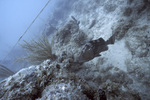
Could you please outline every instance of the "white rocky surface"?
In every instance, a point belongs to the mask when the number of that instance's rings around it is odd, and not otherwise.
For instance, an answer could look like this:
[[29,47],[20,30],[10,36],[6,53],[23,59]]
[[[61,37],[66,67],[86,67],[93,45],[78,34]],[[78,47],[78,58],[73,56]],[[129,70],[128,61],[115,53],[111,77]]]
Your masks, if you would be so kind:
[[[150,19],[150,2],[147,0],[125,0],[127,1],[121,0],[113,1],[107,0],[103,1],[103,0],[88,0],[84,1],[78,1],[74,3],[72,15],[80,22],[79,29],[82,30],[85,36],[87,41],[97,39],[101,37],[107,40],[112,34],[116,34],[116,40],[114,45],[109,45],[109,50],[101,53],[102,56],[94,58],[94,59],[86,63],[84,63],[83,67],[79,68],[81,70],[75,69],[71,71],[75,72],[76,71],[79,75],[83,77],[92,84],[96,84],[102,88],[104,86],[101,84],[107,84],[112,82],[112,87],[117,83],[120,88],[119,92],[125,90],[130,93],[135,91],[138,93],[142,100],[148,100],[150,97],[149,95],[150,91],[149,79],[150,75],[149,73],[150,67],[150,23],[149,25]],[[58,50],[56,53],[63,52],[61,51],[73,52],[73,55],[77,57],[78,51],[80,51],[80,48],[76,46],[76,39],[74,42],[70,41],[65,45],[57,47],[56,44],[54,48]],[[108,92],[108,96],[110,100],[112,99],[114,100],[122,98],[127,99],[126,96],[119,97],[118,95],[113,96],[110,96],[109,92],[116,91],[118,93],[115,89],[111,88]],[[81,38],[81,43],[85,38]],[[80,36],[79,32],[77,33],[79,37]],[[72,35],[68,37],[73,37]]]
[[[108,100],[149,100],[150,98],[150,44],[150,0],[84,0],[77,0],[72,6],[72,10],[69,14],[74,17],[80,22],[79,26],[73,23],[71,18],[68,19],[66,26],[62,27],[57,33],[52,36],[51,43],[53,48],[53,52],[59,57],[57,61],[52,62],[50,61],[46,61],[40,65],[36,66],[31,66],[30,68],[24,69],[0,83],[0,98],[3,100],[10,98],[15,99],[20,97],[22,100],[28,97],[31,99],[37,99],[41,100],[45,99],[50,100],[58,100],[62,99],[73,100],[85,100],[89,99],[87,91],[91,90],[86,88],[81,88],[84,84],[84,82],[91,88],[92,87],[94,92],[89,92],[94,94],[93,99],[99,97],[94,95],[98,92],[96,92],[95,88],[99,88],[105,91]],[[106,51],[101,53],[102,56],[93,59],[81,65],[68,63],[70,61],[72,62],[78,60],[81,50],[82,45],[88,41],[97,39],[101,37],[107,40],[112,34],[116,34],[116,39],[114,45],[109,45],[109,49]],[[70,77],[73,72],[74,80],[78,77],[80,78],[75,81],[71,81]],[[66,51],[66,56],[62,59],[62,53]],[[27,70],[28,73],[27,74],[23,73]],[[80,83],[80,79],[85,80]],[[88,89],[85,94],[84,89]],[[30,74],[28,71],[32,71]],[[54,88],[55,86],[60,88]]]

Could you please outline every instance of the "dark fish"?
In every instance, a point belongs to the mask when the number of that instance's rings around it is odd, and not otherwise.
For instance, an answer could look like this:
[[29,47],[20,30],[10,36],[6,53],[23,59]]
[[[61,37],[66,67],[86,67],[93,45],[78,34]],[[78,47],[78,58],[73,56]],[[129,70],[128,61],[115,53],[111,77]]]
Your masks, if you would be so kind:
[[79,62],[85,62],[91,60],[96,57],[101,56],[100,53],[108,50],[108,45],[110,44],[114,44],[115,40],[115,35],[111,36],[106,42],[103,38],[96,39],[98,40],[93,40],[86,43],[82,48],[81,54],[80,55]]
[[75,17],[73,16],[71,16],[71,17],[75,23],[79,25],[80,23],[80,21],[77,21]]

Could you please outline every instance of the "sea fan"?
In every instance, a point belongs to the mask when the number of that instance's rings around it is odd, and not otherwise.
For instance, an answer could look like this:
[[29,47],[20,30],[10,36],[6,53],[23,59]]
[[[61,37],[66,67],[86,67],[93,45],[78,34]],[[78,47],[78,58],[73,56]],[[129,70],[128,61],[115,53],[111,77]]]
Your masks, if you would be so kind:
[[5,66],[0,64],[0,77],[3,77],[1,78],[6,77],[7,77],[14,74],[14,72],[9,69]]
[[41,38],[40,38],[36,41],[32,39],[32,40],[29,44],[27,41],[23,41],[26,42],[22,45],[21,46],[27,51],[28,55],[21,60],[23,60],[27,59],[29,61],[35,63],[40,63],[45,60],[48,59],[54,60],[56,57],[53,53],[52,55],[52,52],[50,44],[48,40],[45,36],[42,35]]

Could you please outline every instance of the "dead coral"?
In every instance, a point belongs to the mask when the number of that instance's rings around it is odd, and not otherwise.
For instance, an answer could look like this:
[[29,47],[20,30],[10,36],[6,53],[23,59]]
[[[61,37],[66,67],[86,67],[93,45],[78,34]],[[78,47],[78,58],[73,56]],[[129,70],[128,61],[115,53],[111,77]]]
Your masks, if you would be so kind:
[[149,34],[149,28],[146,24],[145,26],[141,27],[138,26],[134,28],[131,30],[132,32],[133,33],[129,32],[127,36],[128,38],[126,40],[126,44],[127,48],[131,51],[132,55],[139,57],[146,57],[148,55],[149,49],[149,41],[150,41],[148,37],[150,37]]
[[74,34],[73,37],[73,41],[80,47],[86,43],[87,41],[88,40],[89,40],[87,36],[84,32],[80,30],[78,34]]
[[[4,99],[6,100],[11,98],[12,99],[17,100],[15,99],[23,100],[27,98],[29,100],[34,100],[38,98],[38,100],[49,99],[69,99],[67,98],[82,100],[89,100],[94,98],[95,94],[97,91],[97,89],[89,84],[84,80],[80,78],[80,77],[73,73],[68,72],[68,71],[65,66],[66,64],[70,63],[70,60],[67,60],[67,57],[65,61],[65,58],[64,61],[59,63],[57,60],[53,61],[49,60],[44,61],[42,64],[36,66],[32,66],[29,68],[24,69],[20,71],[8,79],[4,81],[0,85],[0,99]],[[24,71],[26,71],[29,73],[24,74]]]
[[[138,95],[140,94],[135,91],[132,91],[125,87],[120,85],[119,83],[111,82],[112,81],[108,81],[106,82],[102,85],[102,89],[104,89],[105,90],[109,100],[122,100],[120,99],[129,100],[127,99],[136,100],[141,100],[140,96]],[[122,90],[123,87],[124,90]]]
[[105,9],[106,13],[109,13],[115,11],[117,7],[117,5],[113,4],[107,4],[104,6],[104,11]]
[[132,20],[127,21],[121,20],[119,20],[119,24],[121,25],[116,25],[118,26],[114,28],[112,32],[114,35],[115,33],[115,38],[116,40],[120,40],[126,35],[128,31],[133,25],[134,24]]
[[125,16],[128,17],[132,14],[132,8],[128,7],[124,9],[126,10],[123,12],[124,17]]

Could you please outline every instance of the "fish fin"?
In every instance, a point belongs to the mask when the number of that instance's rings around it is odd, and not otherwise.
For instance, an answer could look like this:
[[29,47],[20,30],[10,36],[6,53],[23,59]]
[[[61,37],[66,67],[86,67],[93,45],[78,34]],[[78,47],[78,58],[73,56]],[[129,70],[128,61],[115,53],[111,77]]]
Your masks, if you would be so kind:
[[115,35],[112,35],[106,42],[107,46],[109,44],[114,44],[115,42]]

